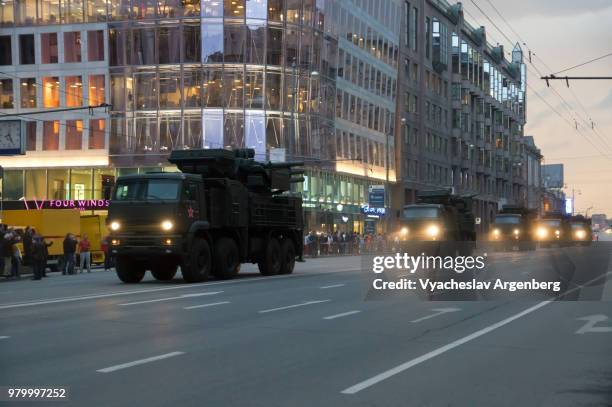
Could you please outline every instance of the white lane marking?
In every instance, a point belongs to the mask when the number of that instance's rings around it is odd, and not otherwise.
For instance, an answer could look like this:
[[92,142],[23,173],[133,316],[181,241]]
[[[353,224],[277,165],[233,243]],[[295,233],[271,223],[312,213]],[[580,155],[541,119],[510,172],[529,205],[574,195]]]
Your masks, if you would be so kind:
[[353,310],[355,311],[351,311],[333,315],[325,317],[322,318],[325,320],[331,320],[342,317],[356,314],[362,312],[359,310]]
[[606,321],[609,319],[606,315],[600,314],[591,315],[579,318],[576,319],[580,320],[584,320],[588,322],[575,332],[576,334],[595,333],[608,333],[612,332],[612,326],[602,326],[596,327],[597,323]]
[[295,304],[287,306],[277,308],[262,310],[259,311],[259,313],[267,313],[282,310],[294,308],[304,306],[310,305],[327,302],[332,301],[329,299],[325,300],[318,300],[308,301],[303,303]]
[[345,286],[345,284],[332,284],[334,285],[322,286],[319,288],[324,289],[335,288]]
[[206,292],[200,293],[184,294],[179,296],[162,298],[135,302],[126,303],[118,304],[120,306],[127,306],[145,304],[159,302],[181,299],[197,297],[212,295],[217,295],[215,294],[223,293],[223,291],[218,291],[214,292]]
[[198,305],[185,307],[182,309],[188,310],[201,308],[213,306],[222,305],[232,303],[229,301],[221,301],[223,302],[219,302],[204,304]]
[[220,281],[191,284],[151,289],[130,291],[125,291],[69,297],[55,298],[37,301],[27,301],[15,303],[0,304],[0,309],[7,309],[27,307],[31,306],[51,304],[103,298],[126,295],[156,292],[169,290],[194,288],[218,285],[233,284],[253,282],[259,282],[280,279],[284,279],[302,277],[308,277],[331,274],[346,272],[350,272],[361,271],[361,269],[345,269],[322,272],[306,272],[302,274],[281,275],[251,278],[240,280]]
[[127,368],[148,363],[176,356],[183,355],[184,352],[175,351],[177,352],[173,352],[161,355],[151,357],[130,362],[101,369],[97,370],[97,372],[102,373],[108,373]]
[[468,342],[488,333],[505,325],[534,311],[552,302],[553,301],[543,301],[538,304],[510,317],[471,334],[448,344],[395,367],[370,378],[341,391],[342,394],[354,394],[378,383],[386,379],[402,372],[410,368],[442,354],[452,349]]
[[439,311],[437,312],[411,321],[412,323],[416,323],[433,318],[437,316],[445,314],[445,313],[456,312],[462,310],[459,308],[440,308],[436,309],[432,309],[432,311]]
[[11,337],[9,336],[0,336],[0,340],[3,339],[8,339]]
[[[354,385],[341,391],[341,394],[354,394],[415,366],[473,340],[512,322],[541,308],[554,302],[553,300],[547,300],[539,303],[521,312],[489,326],[425,354],[372,377]],[[612,270],[568,291],[563,294],[569,294],[578,289],[588,286],[594,282],[612,274]]]

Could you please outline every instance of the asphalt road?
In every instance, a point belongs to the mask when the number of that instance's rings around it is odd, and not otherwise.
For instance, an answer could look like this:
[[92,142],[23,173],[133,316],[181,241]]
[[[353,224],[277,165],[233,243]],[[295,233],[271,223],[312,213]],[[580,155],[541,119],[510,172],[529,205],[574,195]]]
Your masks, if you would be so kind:
[[513,252],[490,257],[485,279],[501,276],[518,281],[557,271],[572,278],[566,293],[570,301],[560,301],[546,293],[480,298],[476,301],[426,301],[415,295],[395,295],[371,301],[364,300],[369,279],[363,276],[360,257],[314,259],[298,265],[292,276],[260,277],[252,266],[244,266],[239,279],[186,285],[178,278],[169,283],[159,283],[148,277],[139,285],[123,285],[111,271],[71,276],[54,275],[42,281],[15,281],[0,283],[0,386],[25,387],[69,387],[69,399],[51,405],[94,406],[403,406],[612,406],[612,277],[608,250],[594,261],[581,266],[575,257],[585,253],[565,251],[564,259],[574,258],[572,271],[558,261],[560,248],[523,253]]

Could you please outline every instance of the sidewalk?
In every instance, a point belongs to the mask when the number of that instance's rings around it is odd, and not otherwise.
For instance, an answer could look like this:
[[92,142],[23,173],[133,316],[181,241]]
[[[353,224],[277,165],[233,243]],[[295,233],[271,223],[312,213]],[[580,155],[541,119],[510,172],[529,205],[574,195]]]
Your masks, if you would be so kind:
[[[27,266],[21,266],[20,280],[28,280],[32,278],[33,274],[31,270],[31,267]],[[19,280],[11,278],[10,274],[6,274],[2,275],[0,273],[0,283],[4,282],[15,281],[19,281]],[[103,265],[92,265],[91,269],[92,273],[99,271],[104,271]],[[52,275],[54,276],[57,275],[62,275],[61,271],[51,272],[47,271],[46,276]],[[77,275],[76,271],[73,275]],[[83,273],[87,275],[87,272]]]

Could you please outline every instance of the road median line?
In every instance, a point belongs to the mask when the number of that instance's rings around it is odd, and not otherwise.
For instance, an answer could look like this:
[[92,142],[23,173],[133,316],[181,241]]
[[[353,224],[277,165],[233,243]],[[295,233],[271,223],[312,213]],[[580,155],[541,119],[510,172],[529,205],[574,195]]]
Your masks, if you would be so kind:
[[97,370],[95,371],[101,373],[110,373],[119,370],[125,369],[131,367],[153,362],[156,361],[165,359],[176,356],[183,355],[184,352],[177,351],[161,355],[151,357],[121,364]]

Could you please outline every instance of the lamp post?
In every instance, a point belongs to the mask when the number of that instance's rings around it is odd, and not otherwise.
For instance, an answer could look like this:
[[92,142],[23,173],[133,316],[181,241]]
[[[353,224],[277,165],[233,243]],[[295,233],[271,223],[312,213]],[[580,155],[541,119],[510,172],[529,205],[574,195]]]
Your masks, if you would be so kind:
[[288,141],[289,157],[293,157],[295,136],[296,134],[295,111],[296,97],[297,90],[296,71],[296,58],[294,57],[291,64],[292,72],[292,89],[291,112],[291,133]]

